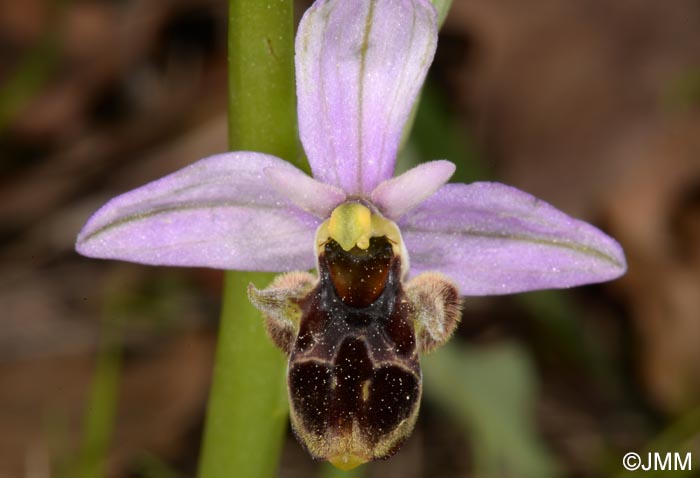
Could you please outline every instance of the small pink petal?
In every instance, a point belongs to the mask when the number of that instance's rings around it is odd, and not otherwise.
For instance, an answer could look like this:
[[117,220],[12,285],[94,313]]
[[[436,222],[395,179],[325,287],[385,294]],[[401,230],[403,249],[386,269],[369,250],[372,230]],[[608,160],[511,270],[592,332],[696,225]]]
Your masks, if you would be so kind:
[[379,207],[386,217],[396,220],[431,196],[448,181],[456,169],[453,163],[443,160],[439,160],[421,164],[398,176],[383,182],[372,192],[371,197],[372,202]]
[[346,197],[345,193],[337,187],[322,183],[310,177],[299,170],[292,171],[287,168],[268,167],[264,171],[269,184],[281,195],[285,197],[300,208],[322,219],[328,218],[335,207],[344,201]]
[[112,199],[89,219],[77,238],[76,251],[90,257],[123,260],[155,265],[190,266],[263,271],[286,271],[314,267],[313,239],[319,220],[298,209],[284,197],[271,189],[262,170],[273,167],[292,175],[297,169],[280,159],[259,153],[233,152],[209,157],[169,175]]
[[625,257],[621,247],[616,241],[588,223],[573,218],[525,192],[499,183],[448,184],[442,187],[437,193],[403,217],[399,224],[411,262],[411,275],[430,270],[442,272],[457,282],[463,295],[492,295],[551,288],[561,288],[610,280],[618,277],[626,271]]

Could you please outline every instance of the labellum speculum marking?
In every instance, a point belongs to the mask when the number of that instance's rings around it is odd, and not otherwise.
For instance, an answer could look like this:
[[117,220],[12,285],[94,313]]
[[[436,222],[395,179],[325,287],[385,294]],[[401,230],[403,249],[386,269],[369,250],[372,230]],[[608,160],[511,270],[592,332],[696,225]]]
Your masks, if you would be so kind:
[[411,433],[417,418],[422,388],[419,353],[429,351],[449,338],[459,319],[459,297],[456,287],[441,275],[429,273],[420,275],[406,285],[403,281],[408,261],[398,228],[366,205],[350,202],[338,207],[317,233],[318,278],[304,272],[281,275],[264,291],[250,287],[251,301],[264,312],[268,331],[274,342],[289,356],[288,383],[291,423],[296,435],[312,456],[330,461],[339,468],[349,469],[367,461],[392,456]]

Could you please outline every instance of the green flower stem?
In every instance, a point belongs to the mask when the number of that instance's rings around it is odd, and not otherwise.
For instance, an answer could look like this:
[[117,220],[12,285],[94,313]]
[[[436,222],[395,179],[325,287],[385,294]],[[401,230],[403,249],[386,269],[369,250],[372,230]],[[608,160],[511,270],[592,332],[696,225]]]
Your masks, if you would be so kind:
[[[275,476],[287,422],[287,402],[285,382],[285,361],[281,352],[274,348],[264,331],[262,318],[247,300],[246,291],[249,281],[263,287],[271,278],[270,274],[226,272],[221,322],[199,470],[200,478],[246,477],[266,478]],[[229,140],[231,150],[248,150],[270,153],[301,166],[297,152],[293,52],[293,0],[230,0],[228,45],[229,51]],[[263,237],[260,246],[265,247]]]
[[291,162],[300,168],[304,168],[297,154],[296,105],[294,70],[294,25],[292,0],[230,0],[228,45],[229,51],[229,143],[232,150],[243,150],[258,151],[276,155]]

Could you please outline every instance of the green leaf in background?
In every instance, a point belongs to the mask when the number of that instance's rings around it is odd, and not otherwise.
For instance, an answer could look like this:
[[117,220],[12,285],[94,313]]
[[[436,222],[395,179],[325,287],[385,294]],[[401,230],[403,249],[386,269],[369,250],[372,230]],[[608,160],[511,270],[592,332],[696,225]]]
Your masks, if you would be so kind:
[[[403,130],[402,138],[400,144],[399,151],[403,150],[411,134],[418,110],[419,106],[422,101],[422,93],[420,93],[413,107]],[[436,9],[438,14],[438,29],[440,29],[444,23],[452,3],[452,0],[431,0]]]
[[147,452],[143,452],[136,460],[135,469],[139,476],[143,478],[178,478],[182,475],[177,472],[174,468],[157,456]]
[[121,375],[122,353],[122,322],[114,319],[107,312],[103,320],[102,335],[95,371],[88,401],[85,411],[83,427],[83,435],[74,470],[72,476],[80,478],[100,478],[105,476],[105,468],[110,444],[114,428],[118,399],[118,391]]
[[48,25],[37,42],[16,65],[14,71],[0,83],[0,133],[4,130],[41,89],[47,82],[56,66],[60,48],[60,38],[65,24],[64,13],[69,5],[68,0],[47,2],[49,9],[48,16],[53,19]]
[[525,310],[529,320],[533,324],[536,336],[540,342],[536,344],[540,350],[549,355],[558,362],[564,364],[577,373],[582,372],[593,378],[600,387],[612,396],[623,379],[623,372],[618,369],[615,363],[584,323],[585,318],[574,301],[572,292],[564,290],[545,290],[514,295],[512,300]]
[[662,97],[664,104],[670,112],[680,112],[689,111],[700,106],[700,65],[695,65],[681,70],[673,80],[668,85]]
[[432,2],[438,12],[438,22],[439,28],[442,26],[446,18],[452,3],[452,0],[432,0]]
[[536,378],[528,355],[513,343],[481,348],[474,348],[451,343],[423,360],[424,392],[427,399],[453,418],[464,430],[470,441],[474,457],[474,475],[483,478],[517,477],[522,478],[546,478],[555,476],[557,467],[537,432],[533,414],[536,396]]

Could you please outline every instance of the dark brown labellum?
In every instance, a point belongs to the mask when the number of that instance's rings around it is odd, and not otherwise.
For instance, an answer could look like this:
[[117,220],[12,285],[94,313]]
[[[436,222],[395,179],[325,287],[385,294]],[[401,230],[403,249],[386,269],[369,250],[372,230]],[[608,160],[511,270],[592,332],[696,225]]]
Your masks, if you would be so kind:
[[345,252],[333,239],[327,243],[319,259],[319,282],[301,303],[302,314],[297,338],[290,355],[288,380],[294,430],[312,455],[334,461],[351,460],[365,461],[386,457],[395,452],[411,431],[417,414],[421,392],[421,381],[414,327],[410,319],[410,309],[400,280],[401,270],[400,258],[394,256],[391,245],[385,237],[372,238],[368,250],[355,249]]
[[331,238],[319,244],[318,278],[304,272],[294,272],[278,276],[268,288],[261,291],[250,285],[249,294],[252,302],[264,312],[268,332],[273,341],[289,356],[288,381],[292,427],[299,440],[314,457],[330,461],[338,467],[348,469],[370,460],[386,458],[395,453],[410,433],[416,421],[422,389],[419,354],[433,350],[449,338],[457,324],[460,314],[460,299],[456,287],[442,275],[428,272],[419,275],[404,286],[402,279],[405,269],[397,242],[384,236],[370,238],[367,249],[354,247],[347,251]]

